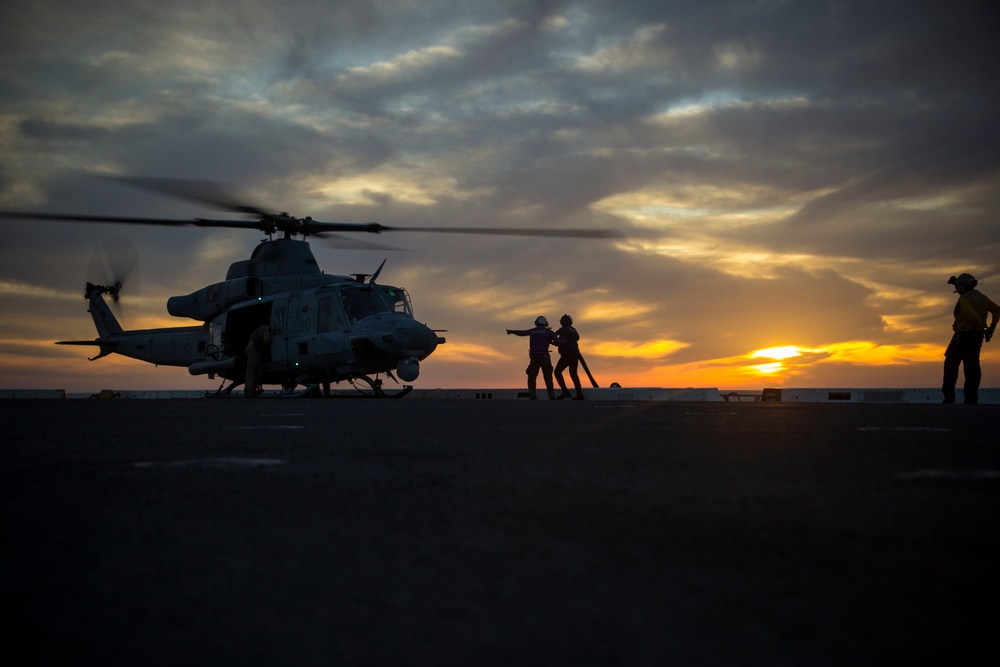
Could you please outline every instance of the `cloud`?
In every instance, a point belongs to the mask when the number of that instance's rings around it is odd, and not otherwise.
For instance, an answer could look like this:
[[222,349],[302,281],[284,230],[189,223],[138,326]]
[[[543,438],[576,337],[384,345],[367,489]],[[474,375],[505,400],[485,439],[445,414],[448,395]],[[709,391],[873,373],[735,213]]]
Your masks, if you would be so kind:
[[[409,289],[419,319],[449,331],[449,341],[425,365],[423,378],[439,383],[521,383],[521,348],[504,337],[503,328],[525,326],[539,314],[573,313],[595,364],[632,381],[760,382],[750,364],[781,363],[795,381],[857,378],[870,383],[889,371],[908,384],[938,372],[924,352],[944,342],[953,296],[943,281],[964,270],[986,277],[998,273],[998,45],[986,3],[916,7],[911,3],[665,2],[476,2],[456,11],[454,3],[393,1],[122,4],[11,1],[0,33],[0,208],[185,218],[218,214],[203,207],[79,175],[90,173],[222,180],[237,183],[258,206],[323,220],[377,221],[394,226],[616,227],[629,235],[613,242],[392,234],[373,239],[408,251],[340,250],[313,239],[313,250],[328,273],[369,272],[390,253],[383,278]],[[5,314],[32,314],[10,340],[94,337],[79,292],[91,253],[109,236],[126,233],[138,247],[143,279],[138,322],[166,322],[164,302],[223,278],[229,263],[248,256],[261,235],[195,228],[159,229],[4,220],[0,304]],[[784,346],[825,352],[750,362],[753,351]],[[92,373],[93,365],[83,364],[66,372]],[[987,379],[998,371],[987,354]],[[907,363],[884,364],[887,352]],[[16,346],[20,360],[35,349]]]

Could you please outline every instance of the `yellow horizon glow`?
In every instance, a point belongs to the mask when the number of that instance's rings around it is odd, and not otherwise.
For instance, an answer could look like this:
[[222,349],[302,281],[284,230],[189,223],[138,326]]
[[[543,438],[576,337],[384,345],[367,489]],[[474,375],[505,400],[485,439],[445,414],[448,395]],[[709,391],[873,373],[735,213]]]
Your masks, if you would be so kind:
[[[785,342],[728,356],[678,362],[673,356],[691,344],[670,338],[648,341],[610,340],[589,344],[583,349],[589,364],[602,386],[618,381],[622,386],[715,387],[728,390],[794,386],[795,378],[818,382],[824,377],[850,377],[851,369],[866,370],[886,368],[882,375],[891,386],[894,378],[914,377],[905,367],[916,365],[939,369],[944,345],[931,343],[883,344],[867,340],[851,340],[809,345]],[[189,378],[185,368],[158,367],[114,354],[92,364],[86,360],[97,352],[96,348],[52,346],[53,340],[10,334],[0,342],[9,352],[0,355],[0,365],[5,371],[6,382],[29,388],[37,383],[50,384],[54,378],[71,388],[115,382],[115,389],[196,386],[211,385],[203,378]],[[448,339],[424,364],[427,371],[433,370],[434,386],[445,388],[457,386],[521,386],[524,342],[503,338],[510,346],[467,340]],[[195,321],[158,315],[141,318],[138,328],[197,326]],[[1000,358],[1000,350],[986,345],[981,356],[986,376],[992,378]],[[91,339],[96,333],[80,331],[60,338]]]
[[505,354],[487,346],[469,343],[446,342],[436,348],[431,358],[435,361],[471,363],[485,365],[498,360],[508,361],[512,359],[512,355]]
[[[797,376],[804,375],[810,368],[839,366],[858,367],[886,367],[938,363],[943,352],[941,345],[926,344],[882,345],[869,341],[847,341],[812,347],[793,345],[784,345],[752,351],[742,355],[669,365],[659,365],[643,370],[620,373],[613,379],[624,386],[662,386],[667,387],[712,386],[730,389],[759,388],[763,381],[780,386]],[[599,368],[616,356],[622,356],[618,347],[593,346],[587,349],[592,368]],[[632,358],[647,358],[653,362],[657,356],[642,357],[639,353],[645,350],[640,346],[628,348],[633,353]],[[989,364],[992,357],[984,351],[983,362]],[[766,359],[774,360],[764,363],[751,363]]]
[[[811,366],[838,364],[869,366],[889,366],[939,361],[942,353],[941,346],[929,344],[883,345],[868,341],[848,341],[813,347],[802,347],[794,345],[778,346],[754,351],[745,357],[749,360],[765,358],[775,360],[769,363],[738,366],[735,370],[767,377],[772,377],[779,374],[800,372]],[[801,361],[795,361],[801,357],[806,357]]]
[[781,360],[801,355],[803,350],[800,347],[792,345],[783,346],[768,348],[754,351],[748,357],[752,359],[759,358],[768,358],[777,360]]
[[781,361],[750,366],[746,367],[761,375],[773,375],[785,370],[785,366]]
[[595,356],[617,358],[659,359],[670,355],[688,346],[690,344],[674,340],[660,340],[647,343],[635,343],[624,341],[615,341],[601,342],[587,346],[588,354],[592,351]]

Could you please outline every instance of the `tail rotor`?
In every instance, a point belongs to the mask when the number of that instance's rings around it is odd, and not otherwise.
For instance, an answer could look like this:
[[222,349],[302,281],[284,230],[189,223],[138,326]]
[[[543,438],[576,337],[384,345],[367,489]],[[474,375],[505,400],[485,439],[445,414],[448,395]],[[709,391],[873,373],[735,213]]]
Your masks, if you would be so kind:
[[126,315],[133,316],[138,310],[140,290],[140,280],[138,266],[138,253],[134,244],[124,236],[115,236],[108,239],[93,253],[87,272],[87,294],[96,289],[111,297],[111,306],[119,317]]

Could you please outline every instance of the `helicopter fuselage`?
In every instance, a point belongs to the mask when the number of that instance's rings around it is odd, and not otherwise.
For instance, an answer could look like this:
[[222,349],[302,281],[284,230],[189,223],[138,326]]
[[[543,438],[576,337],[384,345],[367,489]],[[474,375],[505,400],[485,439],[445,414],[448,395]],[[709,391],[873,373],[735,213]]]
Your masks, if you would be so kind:
[[62,344],[95,345],[102,351],[95,358],[115,353],[159,365],[187,367],[192,375],[218,376],[238,384],[246,376],[246,349],[252,332],[262,325],[270,326],[271,339],[263,361],[262,383],[289,387],[351,380],[384,373],[409,383],[419,375],[419,363],[446,340],[413,317],[410,301],[405,289],[376,283],[366,275],[344,276],[322,274],[305,241],[281,239],[260,243],[249,260],[233,263],[226,280],[187,295],[169,298],[168,313],[201,321],[199,326],[123,331],[104,299],[107,288],[88,284],[86,296],[100,337],[92,341],[63,341]]
[[415,380],[419,372],[419,362],[429,356],[444,339],[413,318],[405,290],[391,286],[357,282],[350,278],[330,276],[336,281],[318,287],[248,300],[235,305],[209,323],[203,359],[187,365],[192,374],[207,374],[237,380],[244,371],[244,352],[252,332],[263,323],[270,327],[271,339],[263,365],[263,382],[287,385],[335,382],[371,374],[394,373],[405,381]]

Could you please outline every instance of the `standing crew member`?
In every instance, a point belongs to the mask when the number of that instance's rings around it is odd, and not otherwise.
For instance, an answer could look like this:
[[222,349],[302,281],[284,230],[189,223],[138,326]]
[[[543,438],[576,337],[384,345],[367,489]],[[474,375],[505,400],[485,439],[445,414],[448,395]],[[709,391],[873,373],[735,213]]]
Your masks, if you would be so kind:
[[245,383],[245,396],[250,397],[262,393],[261,382],[264,356],[269,346],[271,339],[271,331],[269,325],[265,324],[257,328],[250,336],[246,349],[247,365]]
[[[944,397],[943,403],[955,403],[955,390],[960,365],[964,366],[964,404],[978,404],[978,391],[981,380],[980,352],[984,341],[989,342],[995,331],[1000,314],[1000,307],[986,296],[974,289],[979,282],[970,274],[964,273],[956,277],[952,276],[947,283],[955,286],[955,292],[960,295],[954,309],[953,336],[945,352],[945,357],[942,390]],[[991,314],[991,324],[987,326],[987,313]]]
[[550,400],[555,400],[552,374],[553,368],[549,351],[549,345],[560,345],[544,316],[538,316],[535,321],[534,329],[524,330],[506,330],[507,335],[529,336],[529,364],[526,371],[528,377],[527,384],[529,392],[529,398],[533,400],[537,399],[536,382],[539,370],[541,370]]
[[568,391],[566,383],[562,374],[563,370],[568,368],[570,377],[574,384],[576,391],[576,397],[572,400],[584,400],[582,388],[578,373],[578,367],[580,359],[579,344],[580,335],[572,325],[574,320],[568,314],[564,314],[560,319],[561,328],[554,333],[559,344],[560,359],[554,369],[557,382],[562,390],[557,400],[572,398],[572,394]]

